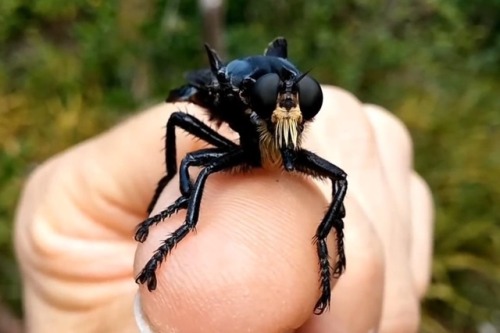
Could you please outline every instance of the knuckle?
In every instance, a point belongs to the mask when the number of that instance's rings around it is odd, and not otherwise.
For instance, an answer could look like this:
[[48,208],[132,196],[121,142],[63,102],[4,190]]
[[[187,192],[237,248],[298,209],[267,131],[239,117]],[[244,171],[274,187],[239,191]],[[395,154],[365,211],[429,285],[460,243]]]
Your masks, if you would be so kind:
[[367,104],[364,105],[364,109],[368,116],[377,135],[378,136],[383,136],[388,140],[384,140],[384,142],[397,144],[399,148],[407,154],[411,154],[413,150],[413,142],[409,131],[402,121],[393,114],[378,105]]

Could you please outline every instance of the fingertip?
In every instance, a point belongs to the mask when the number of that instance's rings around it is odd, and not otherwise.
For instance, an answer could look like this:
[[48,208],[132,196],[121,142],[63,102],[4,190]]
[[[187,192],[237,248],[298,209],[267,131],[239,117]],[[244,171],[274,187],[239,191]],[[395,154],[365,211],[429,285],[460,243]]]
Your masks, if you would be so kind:
[[[316,186],[303,178],[257,171],[249,175],[215,175],[207,182],[198,225],[195,233],[190,233],[172,252],[157,272],[158,288],[150,294],[144,286],[140,288],[144,309],[155,331],[166,332],[166,327],[180,331],[215,332],[279,332],[292,330],[303,324],[311,315],[319,294],[318,258],[312,239],[327,202]],[[154,250],[173,230],[181,225],[185,212],[177,215],[153,228],[146,243],[137,250],[136,271],[148,260]],[[175,192],[168,189],[161,199],[162,204],[175,200]],[[331,257],[337,257],[332,250]]]

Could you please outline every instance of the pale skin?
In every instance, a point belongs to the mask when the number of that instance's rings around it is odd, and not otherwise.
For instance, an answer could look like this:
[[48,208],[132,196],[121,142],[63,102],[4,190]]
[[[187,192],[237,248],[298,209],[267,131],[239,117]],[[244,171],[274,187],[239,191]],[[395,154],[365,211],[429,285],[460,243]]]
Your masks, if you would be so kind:
[[[157,272],[158,288],[152,293],[134,283],[134,277],[161,241],[182,222],[182,212],[153,228],[146,242],[140,245],[133,240],[134,228],[143,219],[157,180],[164,174],[163,135],[169,114],[180,109],[204,118],[202,110],[189,104],[159,105],[135,116],[107,132],[55,156],[36,169],[25,187],[16,216],[15,244],[24,282],[25,323],[28,332],[138,332],[132,309],[135,293],[139,293],[144,314],[154,332],[384,332],[418,332],[419,303],[429,284],[432,246],[433,210],[431,194],[426,184],[413,170],[411,139],[399,120],[380,107],[362,104],[350,94],[337,88],[325,87],[323,108],[305,135],[304,146],[344,169],[348,174],[349,188],[346,200],[345,239],[347,270],[333,288],[331,308],[320,316],[311,315],[319,294],[318,258],[311,239],[330,199],[330,184],[279,172],[258,170],[247,174],[217,174],[208,180],[197,231],[181,242]],[[159,212],[179,196],[177,176],[166,188],[154,211]],[[200,142],[178,131],[178,158],[204,145]],[[335,256],[332,236],[330,246],[332,261]]]

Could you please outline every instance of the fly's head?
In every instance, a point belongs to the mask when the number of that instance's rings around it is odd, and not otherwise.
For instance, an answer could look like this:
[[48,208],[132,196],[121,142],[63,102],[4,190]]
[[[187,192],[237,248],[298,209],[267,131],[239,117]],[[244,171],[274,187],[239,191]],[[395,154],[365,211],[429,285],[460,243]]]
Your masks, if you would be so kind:
[[261,138],[270,136],[272,140],[272,147],[280,151],[284,158],[300,147],[301,138],[304,127],[307,122],[310,122],[319,111],[322,105],[323,99],[322,89],[317,81],[306,73],[301,75],[295,75],[289,71],[281,75],[274,73],[265,74],[255,81],[251,93],[251,107],[266,128],[261,130]]

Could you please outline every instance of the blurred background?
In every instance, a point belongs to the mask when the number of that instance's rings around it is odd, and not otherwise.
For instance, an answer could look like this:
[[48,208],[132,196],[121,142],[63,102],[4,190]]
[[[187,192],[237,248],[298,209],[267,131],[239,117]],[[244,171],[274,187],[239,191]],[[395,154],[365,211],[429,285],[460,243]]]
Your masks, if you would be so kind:
[[11,234],[15,208],[25,179],[33,168],[50,156],[109,127],[143,107],[164,101],[169,89],[182,83],[185,70],[206,66],[202,43],[207,41],[228,59],[262,52],[269,41],[280,34],[288,38],[291,58],[300,68],[311,68],[322,83],[334,84],[352,91],[363,101],[383,105],[407,123],[414,140],[416,169],[429,183],[433,191],[436,205],[435,253],[432,284],[423,305],[422,333],[469,332],[491,333],[500,332],[500,159],[500,0],[406,0],[320,0],[232,1],[158,0],[73,0],[0,0],[0,331],[15,332],[22,317],[20,278],[13,255]]

